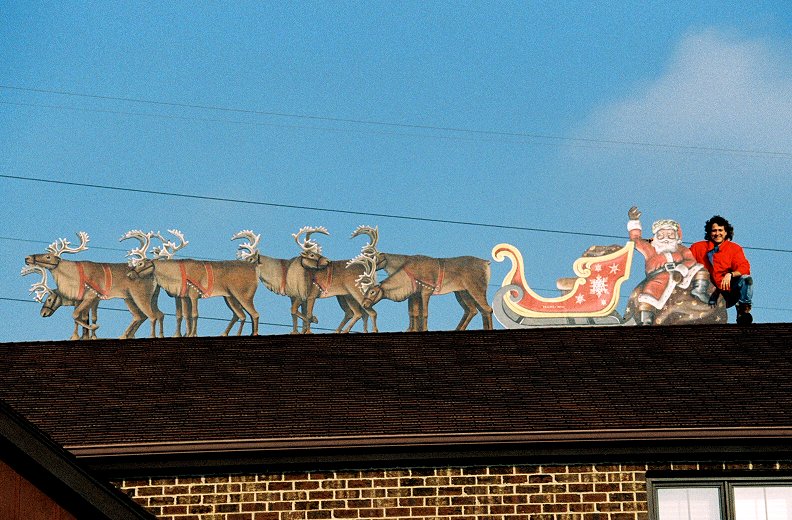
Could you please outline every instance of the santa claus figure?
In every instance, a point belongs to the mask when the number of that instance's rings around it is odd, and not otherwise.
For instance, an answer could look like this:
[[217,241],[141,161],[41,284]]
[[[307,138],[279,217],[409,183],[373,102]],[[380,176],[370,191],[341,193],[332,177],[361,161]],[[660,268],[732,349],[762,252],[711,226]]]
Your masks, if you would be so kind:
[[707,288],[708,282],[708,274],[701,264],[697,263],[688,247],[682,245],[682,230],[677,222],[669,219],[656,221],[652,226],[652,240],[642,239],[641,213],[636,206],[627,211],[629,219],[628,226],[629,237],[635,244],[636,249],[642,253],[645,258],[645,267],[646,277],[640,286],[640,294],[638,298],[639,325],[653,325],[655,316],[655,312],[663,308],[676,287],[685,289],[689,288],[692,295],[705,303],[709,300]]

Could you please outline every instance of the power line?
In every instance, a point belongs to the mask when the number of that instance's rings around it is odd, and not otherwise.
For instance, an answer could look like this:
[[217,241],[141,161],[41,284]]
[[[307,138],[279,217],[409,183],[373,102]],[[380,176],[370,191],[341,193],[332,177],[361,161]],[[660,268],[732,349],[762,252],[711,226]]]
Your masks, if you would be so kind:
[[672,150],[717,152],[774,156],[792,158],[792,153],[766,150],[759,150],[653,143],[615,139],[577,138],[535,133],[472,129],[468,128],[412,124],[363,119],[343,118],[269,111],[201,104],[196,104],[84,93],[60,90],[21,87],[9,85],[0,85],[0,89],[32,93],[40,93],[82,98],[143,104],[224,112],[340,123],[398,128],[428,130],[479,135],[519,138],[540,139],[561,142],[631,146]]
[[[788,312],[792,312],[792,308],[769,307],[763,306],[753,306],[753,309]],[[0,301],[19,302],[29,304],[37,304],[38,302],[31,300],[7,297],[0,297]],[[292,328],[292,324],[282,324],[263,321],[259,320],[259,325],[280,327],[287,328]],[[231,318],[226,318],[199,316],[198,319],[204,320],[228,322]],[[128,309],[112,307],[99,306],[99,309],[118,312],[128,312]],[[312,325],[312,329],[322,330],[334,332],[334,329]],[[166,316],[173,317],[177,316],[173,313],[162,313]],[[620,299],[629,298],[625,295],[621,295]],[[541,290],[550,291],[550,289],[536,289]]]
[[[527,143],[535,145],[555,146],[559,143],[540,142],[535,140],[517,139],[506,140],[492,138],[455,136],[431,134],[420,134],[390,131],[382,131],[298,125],[293,125],[226,119],[210,118],[139,112],[74,107],[33,103],[27,103],[4,101],[0,101],[0,105],[6,105],[41,108],[79,112],[131,116],[156,118],[160,119],[212,123],[238,124],[243,125],[292,129],[305,129],[339,133],[345,133],[428,138],[442,140],[509,143],[514,144]],[[604,148],[605,145],[564,143],[564,146],[578,148]],[[688,149],[680,152],[692,153]]]
[[[498,229],[503,229],[544,233],[602,238],[625,239],[624,235],[613,235],[550,229],[476,222],[472,221],[461,221],[404,215],[356,211],[287,204],[241,199],[170,192],[85,183],[0,174],[0,178],[25,181],[116,191],[208,201],[303,210],[350,215],[396,219],[412,221],[458,225]],[[792,250],[743,246],[744,249],[774,252],[792,253]]]
[[[286,324],[267,322],[259,320],[259,326],[271,326],[292,329],[294,325],[290,324]],[[17,298],[4,297],[0,297],[0,301],[5,301],[18,302],[30,304],[35,304],[40,303],[35,301]],[[209,317],[205,316],[198,316],[199,320],[229,322],[230,318]],[[129,309],[113,307],[99,306],[98,309],[107,311],[122,312],[129,312]],[[313,325],[311,329],[321,330],[335,332],[335,329],[334,329]],[[173,317],[177,316],[173,313],[162,313],[166,316]],[[250,322],[246,319],[245,326]]]

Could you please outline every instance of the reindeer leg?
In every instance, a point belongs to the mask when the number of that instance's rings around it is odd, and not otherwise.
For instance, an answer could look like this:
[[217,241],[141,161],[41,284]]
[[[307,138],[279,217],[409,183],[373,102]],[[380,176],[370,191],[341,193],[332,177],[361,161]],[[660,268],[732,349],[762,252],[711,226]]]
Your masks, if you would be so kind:
[[[363,310],[366,311],[367,315],[372,321],[372,326],[371,333],[378,333],[377,320],[377,313],[373,307],[368,309]],[[365,320],[364,323],[364,332],[366,332],[366,325]],[[364,316],[364,320],[366,319],[366,316]]]
[[[158,307],[158,297],[161,289],[158,285],[154,291],[152,296],[150,305],[155,314],[155,318],[151,323],[151,337],[164,337],[164,314]],[[159,333],[157,336],[157,325],[159,325]]]
[[238,301],[232,297],[228,296],[224,297],[225,302],[233,314],[231,319],[225,330],[222,334],[222,336],[228,336],[229,333],[234,324],[239,320],[241,321],[240,327],[237,336],[241,335],[242,327],[244,325],[245,315]]
[[79,331],[81,326],[78,320],[73,320],[74,322],[74,328],[72,336],[70,338],[71,340],[86,339],[86,332],[90,329],[83,327],[83,331],[82,336],[79,335]]
[[[241,297],[236,297],[237,302],[241,306],[243,310],[247,312],[251,319],[252,330],[251,335],[254,336],[258,335],[259,318],[260,316],[254,305],[254,301],[255,289],[253,291],[246,294]],[[242,329],[242,324],[241,324],[237,335],[241,335]],[[242,316],[243,324],[245,319],[243,312]]]
[[311,328],[311,323],[317,323],[318,321],[313,314],[313,309],[316,299],[316,298],[310,296],[307,300],[302,303],[302,306],[305,317],[304,323],[304,327],[303,334],[312,334]]
[[182,337],[181,328],[184,317],[188,312],[186,299],[181,297],[174,297],[175,304],[176,324],[176,328],[173,337]]
[[478,313],[473,302],[472,298],[468,295],[466,291],[456,291],[454,294],[457,300],[462,307],[464,312],[460,321],[455,330],[465,330],[473,318]]
[[344,298],[348,308],[351,315],[351,320],[345,330],[342,331],[345,333],[349,333],[354,325],[362,318],[364,318],[364,332],[367,332],[367,322],[368,314],[364,312],[362,306],[352,298],[348,296]]
[[190,337],[197,337],[197,324],[199,315],[198,308],[198,301],[199,297],[197,293],[189,295],[190,311],[188,321],[188,327],[190,331],[188,335]]
[[75,340],[79,339],[77,326],[81,326],[90,330],[95,330],[99,325],[93,325],[85,320],[86,310],[91,308],[92,305],[96,302],[96,298],[88,296],[83,300],[78,303],[75,307],[72,316],[76,326],[73,334],[70,339]]
[[119,339],[126,339],[133,338],[136,331],[143,322],[145,318],[139,307],[138,307],[131,296],[124,299],[124,300],[127,305],[130,312],[132,314],[133,320]]
[[[81,315],[81,320],[87,323],[92,324],[91,317],[91,313],[93,306],[84,312],[82,316]],[[91,339],[91,334],[92,332],[90,328],[82,327],[82,331],[80,339],[82,340]],[[74,327],[77,327],[76,323]]]
[[345,324],[350,320],[353,315],[349,304],[344,297],[339,295],[340,296],[336,296],[338,302],[344,313],[344,316],[342,320],[335,331],[336,333],[340,333],[343,329]]
[[139,311],[144,316],[131,332],[131,337],[134,337],[137,331],[144,321],[148,319],[151,325],[150,336],[152,338],[156,337],[156,326],[161,314],[162,314],[157,307],[156,296],[146,298],[144,295],[132,293],[131,298]]
[[420,302],[421,306],[421,315],[420,331],[428,331],[428,308],[429,300],[433,291],[430,288],[425,290],[421,291],[421,298]]
[[486,297],[486,286],[484,286],[482,290],[474,292],[467,291],[468,296],[472,299],[476,308],[482,313],[483,329],[486,330],[493,330],[493,323],[492,316],[493,312],[492,308],[488,303]]
[[412,294],[408,299],[409,326],[406,332],[415,332],[419,330],[418,327],[420,308],[419,310],[420,302],[420,296],[416,294]]
[[89,311],[89,312],[92,317],[90,322],[94,328],[90,329],[89,339],[97,339],[96,332],[98,317],[98,309],[99,301],[97,300],[92,306]]
[[301,315],[298,309],[299,305],[300,307],[301,301],[296,297],[291,297],[291,312],[293,323],[293,329],[291,334],[298,334],[298,319]]

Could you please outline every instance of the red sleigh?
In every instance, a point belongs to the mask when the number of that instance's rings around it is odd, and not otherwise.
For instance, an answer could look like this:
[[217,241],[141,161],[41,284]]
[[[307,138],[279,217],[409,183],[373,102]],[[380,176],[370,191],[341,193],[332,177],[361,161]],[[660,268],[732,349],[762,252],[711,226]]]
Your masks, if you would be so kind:
[[560,324],[604,324],[604,320],[598,318],[610,317],[617,322],[623,321],[615,310],[618,303],[622,283],[629,278],[634,248],[634,244],[630,240],[624,247],[600,256],[585,256],[577,259],[573,265],[575,278],[563,279],[568,281],[567,293],[559,297],[547,298],[538,295],[529,287],[525,279],[523,258],[519,250],[509,244],[499,244],[493,248],[492,255],[496,261],[511,260],[512,268],[503,280],[502,287],[496,295],[493,306],[497,319],[508,328]]

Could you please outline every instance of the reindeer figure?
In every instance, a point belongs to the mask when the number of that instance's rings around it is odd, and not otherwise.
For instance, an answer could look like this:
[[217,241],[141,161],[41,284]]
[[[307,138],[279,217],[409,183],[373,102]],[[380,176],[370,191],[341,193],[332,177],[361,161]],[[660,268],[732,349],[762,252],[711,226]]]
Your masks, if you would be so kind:
[[[311,323],[318,322],[313,315],[313,308],[317,295],[312,293],[311,270],[318,270],[326,268],[330,262],[321,253],[321,247],[310,238],[313,233],[329,234],[325,227],[303,227],[297,233],[292,235],[295,241],[302,250],[299,256],[289,259],[272,258],[261,254],[258,249],[260,235],[255,234],[249,229],[236,234],[233,238],[245,238],[250,242],[239,245],[238,258],[248,262],[255,266],[259,278],[267,289],[277,294],[288,296],[291,301],[291,314],[293,322],[292,334],[302,333],[310,334]],[[302,330],[298,332],[298,320],[302,320],[303,324]]]
[[[43,267],[51,272],[57,285],[56,292],[65,300],[76,303],[72,316],[76,325],[96,329],[97,325],[88,323],[83,319],[89,309],[98,304],[99,300],[118,298],[124,299],[134,319],[124,332],[120,339],[132,338],[145,320],[149,319],[151,323],[151,337],[155,337],[158,322],[161,332],[164,315],[156,305],[157,287],[149,281],[141,281],[131,280],[126,277],[127,265],[120,263],[98,263],[85,261],[79,262],[63,260],[60,256],[65,253],[73,254],[86,250],[89,237],[86,232],[79,232],[80,245],[74,247],[65,239],[59,239],[47,248],[47,253],[30,255],[25,260],[26,265]],[[77,339],[75,334],[71,339]]]
[[[250,316],[252,327],[252,335],[258,335],[259,314],[255,308],[254,299],[258,284],[255,267],[248,262],[235,260],[223,261],[202,261],[190,259],[172,259],[173,255],[189,243],[179,230],[172,229],[167,231],[179,240],[179,244],[166,240],[158,233],[132,230],[123,235],[120,240],[135,238],[140,241],[141,247],[130,250],[128,254],[131,269],[127,276],[131,278],[151,279],[168,294],[176,299],[177,323],[175,337],[181,337],[181,319],[187,320],[186,335],[190,337],[197,337],[198,299],[222,296],[233,315],[222,336],[227,336],[235,323],[240,322],[237,335],[241,335],[246,319],[246,312]],[[152,237],[157,237],[164,245],[151,250],[158,257],[150,260],[147,256]]]
[[[69,306],[77,306],[80,302],[65,299],[54,290],[48,287],[47,282],[47,270],[39,266],[25,266],[21,271],[21,276],[26,276],[34,273],[39,274],[42,278],[40,282],[34,282],[31,286],[30,292],[35,294],[34,300],[38,302],[44,302],[40,311],[41,316],[45,318],[52,316],[57,309],[64,305]],[[98,306],[99,300],[96,300],[95,304],[86,311],[79,319],[83,322],[88,323],[91,327],[83,327],[81,336],[78,333],[80,328],[79,324],[75,322],[72,339],[96,339],[97,320]]]
[[372,324],[372,332],[378,332],[376,321],[377,313],[373,308],[363,308],[364,293],[357,287],[357,281],[363,273],[363,266],[354,264],[349,260],[340,260],[338,261],[330,261],[326,266],[319,269],[308,268],[311,273],[311,298],[325,298],[335,296],[344,313],[344,317],[334,332],[339,333],[348,333],[362,317],[364,332],[368,332],[368,319],[371,318]]
[[[484,330],[492,330],[492,310],[487,300],[487,288],[490,276],[489,261],[471,256],[447,258],[435,258],[419,255],[401,255],[379,252],[376,248],[378,240],[378,229],[360,225],[351,236],[364,235],[371,237],[371,242],[363,247],[361,256],[354,259],[353,263],[366,266],[366,276],[361,280],[371,281],[362,305],[368,309],[384,297],[394,301],[403,301],[407,298],[410,323],[408,331],[428,331],[428,304],[431,295],[453,293],[465,312],[455,330],[465,330],[476,313],[481,312]],[[384,269],[389,277],[377,285],[375,273],[370,275],[370,262],[378,269]]]

